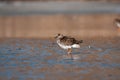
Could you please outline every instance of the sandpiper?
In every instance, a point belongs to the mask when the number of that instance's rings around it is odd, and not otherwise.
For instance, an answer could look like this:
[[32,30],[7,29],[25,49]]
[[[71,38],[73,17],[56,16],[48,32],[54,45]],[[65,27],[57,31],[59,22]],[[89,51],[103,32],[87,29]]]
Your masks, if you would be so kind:
[[120,30],[120,19],[115,19],[115,23],[118,29],[119,28]]
[[119,20],[118,18],[114,20],[117,30],[117,35],[120,36],[120,18]]
[[80,48],[80,43],[83,43],[83,40],[79,40],[81,41],[74,39],[76,38],[68,37],[70,36],[65,36],[61,34],[59,34],[55,37],[56,39],[56,41],[59,46],[64,49],[67,50],[67,55],[71,57],[71,59],[73,59],[72,52],[72,48]]

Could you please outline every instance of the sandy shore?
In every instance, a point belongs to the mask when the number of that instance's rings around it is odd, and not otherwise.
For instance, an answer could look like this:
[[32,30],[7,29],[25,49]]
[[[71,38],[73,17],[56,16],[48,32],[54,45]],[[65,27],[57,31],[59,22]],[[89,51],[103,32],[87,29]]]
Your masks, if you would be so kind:
[[119,36],[120,34],[120,32],[118,32],[116,26],[114,22],[114,19],[119,18],[120,16],[119,14],[99,14],[93,15],[95,14],[83,15],[72,15],[58,14],[56,15],[43,15],[25,16],[0,16],[0,37],[15,37],[19,38],[22,37],[29,38],[33,37],[36,38],[43,38],[52,37],[59,33],[66,35],[81,37],[95,37],[102,36],[106,37],[115,36]]
[[[83,45],[82,43],[80,49],[75,49],[73,50],[73,54],[74,60],[72,60],[67,57],[66,56],[66,52],[57,45],[54,40],[44,39],[0,39],[0,80],[120,80],[120,45],[119,47],[120,42],[120,38],[108,38],[110,39],[102,38],[96,39],[83,39],[84,41]],[[90,48],[88,47],[90,44]]]

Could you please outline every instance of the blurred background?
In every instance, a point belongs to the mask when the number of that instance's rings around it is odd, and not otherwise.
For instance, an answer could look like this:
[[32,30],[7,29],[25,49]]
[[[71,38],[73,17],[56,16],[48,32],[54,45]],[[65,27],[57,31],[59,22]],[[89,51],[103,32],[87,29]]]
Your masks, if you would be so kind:
[[61,33],[67,35],[79,37],[101,37],[99,36],[106,37],[110,37],[119,36],[120,34],[120,32],[117,32],[117,29],[115,24],[114,23],[114,19],[116,18],[120,18],[120,1],[118,0],[0,0],[0,38],[49,38],[54,36],[58,33]]

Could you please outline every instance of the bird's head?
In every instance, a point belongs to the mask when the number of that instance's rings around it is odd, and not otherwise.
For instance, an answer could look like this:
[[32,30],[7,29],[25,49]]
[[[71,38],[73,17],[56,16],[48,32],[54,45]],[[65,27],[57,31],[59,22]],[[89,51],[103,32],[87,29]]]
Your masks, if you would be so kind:
[[62,34],[57,34],[57,36],[55,36],[55,39],[59,39],[64,37],[63,36]]

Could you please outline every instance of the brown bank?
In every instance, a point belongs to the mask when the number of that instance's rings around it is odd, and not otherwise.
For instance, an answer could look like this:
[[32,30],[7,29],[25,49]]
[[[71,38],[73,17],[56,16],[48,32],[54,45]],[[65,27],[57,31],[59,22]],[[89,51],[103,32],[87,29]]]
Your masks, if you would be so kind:
[[119,18],[120,16],[119,14],[104,14],[84,15],[71,14],[67,15],[57,14],[55,15],[41,15],[23,16],[0,16],[0,37],[19,37],[32,38],[30,37],[39,38],[45,38],[52,37],[58,33],[62,33],[62,34],[74,36],[81,37],[93,37],[100,36],[109,37],[118,36],[119,32],[117,32],[116,25],[114,24],[114,20],[115,18]]

